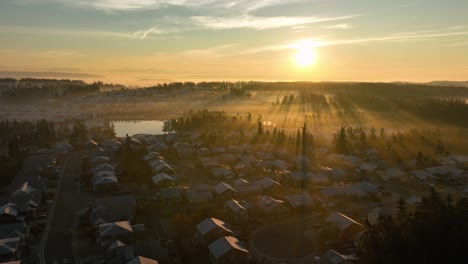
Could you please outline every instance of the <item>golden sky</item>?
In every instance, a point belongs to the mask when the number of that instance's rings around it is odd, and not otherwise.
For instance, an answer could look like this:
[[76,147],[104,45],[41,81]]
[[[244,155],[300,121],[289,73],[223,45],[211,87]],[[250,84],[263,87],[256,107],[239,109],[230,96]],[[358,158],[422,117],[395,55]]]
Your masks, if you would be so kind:
[[465,14],[468,9],[468,0],[396,0],[392,1],[374,0],[262,0],[258,1],[234,0],[1,0],[0,5],[0,76],[28,74],[33,75],[62,76],[93,79],[139,85],[166,80],[268,80],[345,81],[399,81],[468,80],[468,21]]

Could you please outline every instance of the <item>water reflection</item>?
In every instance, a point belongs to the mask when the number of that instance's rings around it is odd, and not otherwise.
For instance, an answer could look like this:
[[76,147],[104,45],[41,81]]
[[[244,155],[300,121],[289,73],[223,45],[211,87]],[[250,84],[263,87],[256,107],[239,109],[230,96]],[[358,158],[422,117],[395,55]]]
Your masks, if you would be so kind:
[[163,129],[163,121],[153,120],[130,120],[128,121],[112,121],[109,123],[113,124],[115,132],[117,137],[123,137],[127,134],[131,136],[137,134],[163,134],[162,127]]

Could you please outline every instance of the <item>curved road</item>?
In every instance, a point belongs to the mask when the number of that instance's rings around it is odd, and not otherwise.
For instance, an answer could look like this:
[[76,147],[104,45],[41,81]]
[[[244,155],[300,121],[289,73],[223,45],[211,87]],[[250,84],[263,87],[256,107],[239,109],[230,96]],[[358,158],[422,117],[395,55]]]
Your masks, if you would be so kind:
[[67,155],[61,180],[60,184],[59,182],[55,208],[53,211],[52,219],[45,247],[45,262],[48,264],[56,261],[62,264],[64,259],[67,259],[69,263],[74,263],[72,244],[72,235],[76,219],[76,213],[79,208],[79,181],[74,180],[80,177],[81,165],[81,156],[80,152],[74,152]]

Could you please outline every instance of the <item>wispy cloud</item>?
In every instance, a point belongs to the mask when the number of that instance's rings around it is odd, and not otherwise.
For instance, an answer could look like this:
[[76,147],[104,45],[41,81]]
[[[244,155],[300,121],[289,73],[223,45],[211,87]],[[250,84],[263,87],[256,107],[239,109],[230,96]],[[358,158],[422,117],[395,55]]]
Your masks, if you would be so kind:
[[242,10],[246,12],[249,12],[268,7],[302,2],[321,1],[319,0],[290,0],[286,1],[282,0],[259,0],[255,1],[247,0],[53,0],[73,6],[84,7],[88,7],[108,11],[139,10],[156,9],[167,6],[177,6],[194,9],[205,8],[209,8],[213,9],[218,8],[224,8]]
[[134,35],[142,40],[148,37],[148,35],[153,34],[161,34],[164,32],[155,27],[152,27],[148,29],[143,31],[138,31],[134,33]]
[[197,49],[185,51],[180,53],[180,55],[196,57],[222,57],[227,55],[231,53],[227,52],[232,48],[236,46],[236,44],[225,44],[227,45],[223,45],[202,49]]
[[[468,31],[453,31],[449,28],[444,30],[433,30],[409,32],[400,32],[385,36],[358,38],[347,39],[329,40],[318,37],[304,40],[298,40],[294,42],[286,42],[247,49],[238,54],[252,54],[264,52],[279,51],[295,49],[297,43],[307,41],[311,43],[311,46],[318,47],[364,44],[378,42],[393,42],[418,41],[432,39],[437,39],[437,38],[446,40],[447,37],[461,37],[468,36]],[[468,40],[461,40],[451,46],[461,46],[468,45]]]
[[353,27],[349,24],[345,23],[339,23],[341,24],[337,24],[332,26],[327,27],[330,29],[349,29]]
[[135,33],[125,32],[112,31],[86,30],[74,29],[60,28],[44,27],[26,26],[0,25],[0,32],[11,33],[37,34],[54,35],[63,35],[81,37],[79,36],[102,37],[130,38],[136,38],[134,34]]
[[351,15],[335,17],[259,17],[248,15],[242,15],[244,16],[230,17],[196,16],[192,18],[194,24],[206,28],[216,30],[228,29],[247,28],[258,30],[295,26],[331,21],[350,19],[356,16]]
[[413,41],[430,39],[447,37],[462,36],[468,35],[468,31],[459,31],[455,32],[449,32],[427,33],[419,33],[417,32],[412,34],[408,32],[404,34],[399,33],[387,36],[373,37],[363,38],[349,39],[337,40],[325,41],[321,42],[323,47],[324,46],[346,45],[351,44],[361,44],[374,42],[393,41]]

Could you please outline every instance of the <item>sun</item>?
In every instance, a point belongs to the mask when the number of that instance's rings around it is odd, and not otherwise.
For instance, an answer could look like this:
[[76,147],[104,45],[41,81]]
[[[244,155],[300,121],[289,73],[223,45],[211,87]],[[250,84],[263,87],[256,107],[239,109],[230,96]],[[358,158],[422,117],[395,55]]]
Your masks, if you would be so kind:
[[316,60],[316,53],[314,48],[315,46],[313,42],[309,41],[302,41],[293,45],[293,48],[297,50],[294,56],[294,60],[296,64],[297,65],[301,67],[306,67],[310,66],[314,64]]

